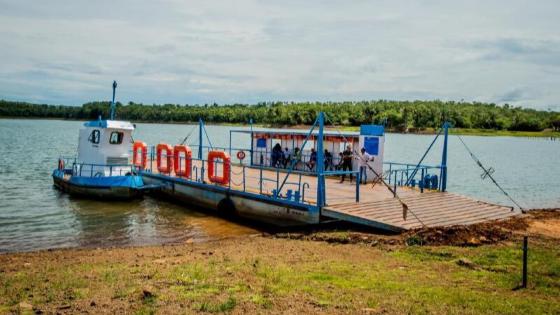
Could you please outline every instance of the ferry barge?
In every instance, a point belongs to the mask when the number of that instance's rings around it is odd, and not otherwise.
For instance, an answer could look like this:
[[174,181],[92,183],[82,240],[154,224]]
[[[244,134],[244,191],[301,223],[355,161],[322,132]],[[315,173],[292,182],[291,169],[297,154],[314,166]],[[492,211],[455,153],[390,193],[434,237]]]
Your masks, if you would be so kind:
[[[309,131],[261,129],[239,129],[230,131],[228,147],[213,147],[202,120],[198,124],[198,142],[190,146],[182,144],[173,146],[163,143],[150,147],[142,141],[134,142],[132,163],[145,184],[160,187],[159,193],[192,205],[214,210],[223,215],[238,216],[282,226],[316,224],[329,220],[337,219],[391,231],[399,231],[421,227],[476,223],[490,220],[506,218],[517,214],[512,208],[479,201],[446,191],[447,181],[447,154],[448,124],[444,125],[420,161],[414,164],[383,162],[385,136],[383,126],[363,125],[359,132],[340,133],[324,130],[324,113],[320,113]],[[424,158],[440,135],[444,140],[441,165],[422,165]],[[352,170],[337,168],[338,158],[345,150],[351,150]],[[247,147],[232,147],[232,138],[235,134],[246,137]],[[340,176],[355,177],[355,182],[340,182]],[[282,151],[284,163],[278,163],[278,146]],[[366,153],[369,160],[364,163],[359,161]],[[364,185],[357,184],[365,179],[368,184]]]
[[[506,218],[517,214],[512,208],[480,201],[447,192],[447,150],[449,125],[445,123],[417,164],[384,162],[384,126],[362,125],[359,132],[335,132],[325,130],[325,115],[321,111],[308,131],[260,129],[247,128],[230,130],[228,147],[214,147],[201,119],[198,125],[198,142],[190,145],[161,143],[150,147],[142,141],[132,141],[133,123],[114,120],[116,82],[114,82],[110,119],[85,122],[79,134],[78,155],[74,158],[61,158],[52,175],[55,187],[72,194],[105,199],[127,199],[139,196],[145,191],[157,190],[159,194],[183,201],[187,204],[214,210],[224,216],[237,216],[282,226],[316,224],[326,221],[342,220],[391,231],[400,231],[413,228],[475,223]],[[424,165],[423,160],[441,135],[443,140],[441,165]],[[234,135],[245,139],[246,147],[234,147],[231,140]],[[128,151],[132,142],[132,154]]]

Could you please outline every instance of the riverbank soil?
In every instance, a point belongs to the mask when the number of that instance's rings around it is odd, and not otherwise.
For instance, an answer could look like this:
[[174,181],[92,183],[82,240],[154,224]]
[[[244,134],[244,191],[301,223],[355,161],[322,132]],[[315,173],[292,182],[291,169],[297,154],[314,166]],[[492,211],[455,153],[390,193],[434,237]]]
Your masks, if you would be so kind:
[[[399,235],[383,235],[363,232],[326,230],[252,235],[202,243],[149,247],[99,249],[70,249],[0,255],[0,313],[105,313],[158,314],[227,312],[235,314],[258,313],[353,313],[376,314],[426,313],[509,314],[560,314],[560,211],[536,211],[523,217],[493,224],[412,231]],[[529,235],[528,289],[520,289],[522,259],[521,240],[523,235]]]

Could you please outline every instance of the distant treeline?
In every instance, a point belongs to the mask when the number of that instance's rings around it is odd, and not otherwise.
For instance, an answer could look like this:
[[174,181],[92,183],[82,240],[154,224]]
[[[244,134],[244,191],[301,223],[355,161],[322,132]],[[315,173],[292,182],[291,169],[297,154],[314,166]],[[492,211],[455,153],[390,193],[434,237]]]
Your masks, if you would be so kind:
[[[158,105],[147,105],[130,102],[127,106],[117,102],[117,117],[124,120],[154,122],[195,122],[200,117],[207,122],[216,123],[247,123],[251,117],[255,123],[275,125],[308,125],[313,123],[319,111],[325,112],[331,125],[356,126],[363,124],[385,124],[389,129],[398,130],[433,128],[439,127],[444,120],[449,120],[455,128],[467,128],[524,131],[541,131],[548,128],[560,131],[560,113],[523,108],[506,105],[502,106],[486,103],[480,103],[432,101],[395,101],[379,100],[377,101],[342,102],[303,102],[299,103],[289,102],[270,102],[253,105],[238,104],[228,105],[176,105],[172,104]],[[100,115],[104,118],[108,117],[110,102],[91,102],[80,106],[71,106],[36,104],[0,100],[0,117],[83,119],[97,119]]]

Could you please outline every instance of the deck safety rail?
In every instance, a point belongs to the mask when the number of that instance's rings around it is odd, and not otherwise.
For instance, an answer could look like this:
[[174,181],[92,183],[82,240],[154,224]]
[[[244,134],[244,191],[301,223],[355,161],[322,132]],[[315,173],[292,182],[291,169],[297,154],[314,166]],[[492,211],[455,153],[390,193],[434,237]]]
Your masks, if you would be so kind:
[[[261,132],[252,128],[252,122],[249,130],[230,130],[228,147],[213,146],[203,121],[199,119],[198,143],[191,147],[196,156],[192,156],[192,166],[189,178],[181,180],[189,180],[207,185],[219,185],[223,188],[239,190],[248,193],[258,194],[267,198],[282,199],[288,204],[292,202],[307,203],[311,211],[320,211],[326,204],[326,184],[325,177],[333,176],[356,175],[355,201],[360,201],[360,169],[344,171],[339,168],[340,157],[335,155],[329,155],[327,160],[325,153],[329,148],[324,146],[325,137],[330,136],[324,131],[325,121],[325,114],[321,111],[309,131],[298,133],[298,146],[301,151],[295,156],[294,138],[292,138],[292,149],[290,153],[290,159],[280,167],[272,164],[272,142],[268,140],[266,148],[259,145],[254,148],[254,135]],[[385,170],[381,176],[389,184],[393,185],[393,194],[397,198],[397,186],[419,187],[421,193],[426,189],[445,191],[447,180],[447,143],[449,123],[444,123],[443,127],[438,133],[417,164],[411,164],[388,162],[384,163]],[[229,153],[233,166],[225,183],[213,183],[207,180],[208,161],[203,159],[210,150],[217,150]],[[442,132],[444,136],[444,145],[441,166],[422,165],[423,161]],[[250,134],[250,145],[246,148],[232,146],[232,134],[235,132]],[[149,164],[147,172],[154,172],[155,148],[149,150]],[[309,164],[311,157],[310,150],[305,149],[308,142],[316,151],[316,157],[314,165]],[[221,160],[215,160],[215,166],[218,176],[223,174],[223,166]],[[313,185],[302,183],[303,176],[313,176],[316,180]],[[359,137],[357,134],[350,134],[351,142],[355,146]],[[246,158],[239,159],[237,155],[242,150]],[[307,191],[313,192],[314,198],[306,196]],[[164,160],[169,163],[170,159],[166,156]],[[165,175],[173,176],[172,167],[170,173]],[[339,132],[342,136],[346,141],[347,137]],[[179,164],[184,165],[182,159]]]
[[[251,166],[240,163],[231,163],[229,181],[226,186],[230,189],[262,195],[268,196],[274,199],[281,199],[297,203],[308,204],[312,203],[311,199],[306,200],[306,190],[310,187],[309,183],[303,181],[303,177],[304,173],[295,173],[290,176],[291,180],[286,182],[287,188],[284,193],[279,193],[279,187],[283,177],[284,170],[276,168],[259,167]],[[192,166],[190,176],[186,177],[180,177],[181,179],[209,185],[220,186],[225,186],[220,184],[211,182],[208,177],[208,159],[200,159],[192,157],[191,160]],[[154,147],[152,147],[149,155],[146,171],[153,173],[157,172],[155,152]],[[223,161],[219,159],[214,161],[216,174],[222,174],[223,170]],[[179,157],[179,166],[182,167],[186,164],[185,157]],[[258,170],[258,176],[252,176],[248,169]],[[166,154],[162,151],[162,160],[167,160]],[[177,176],[172,170],[167,176]],[[274,176],[266,175],[273,171]],[[219,149],[219,147],[213,147],[213,149]]]
[[89,177],[102,177],[121,176],[125,176],[134,174],[135,167],[130,164],[102,164],[80,163],[72,163],[72,176]]
[[[283,163],[283,160],[279,160],[280,167],[276,167],[272,165],[271,151],[261,151],[259,150],[255,151],[250,148],[232,147],[206,146],[202,146],[203,151],[202,156],[206,156],[209,151],[216,150],[227,152],[231,151],[230,156],[233,160],[245,165],[250,165],[250,156],[256,153],[257,154],[262,153],[262,163],[260,161],[253,161],[253,166],[274,169],[278,168],[286,170],[290,163]],[[311,173],[315,174],[315,167],[311,168],[308,166],[311,159],[311,153],[300,153],[299,156],[300,161],[296,165],[293,171],[298,171],[311,174]],[[325,160],[325,169],[335,170],[341,161],[340,157],[334,157],[327,163]],[[236,153],[240,151],[246,152],[246,158],[242,160],[238,159]],[[193,146],[193,156],[198,156],[198,146]],[[288,162],[294,159],[293,155],[290,155],[290,159]]]
[[406,163],[388,162],[384,162],[384,170],[383,177],[388,184],[392,185],[395,191],[398,187],[411,187],[413,188],[418,187],[422,193],[425,189],[442,191],[442,182],[437,174],[441,173],[443,166],[423,165],[410,164]]

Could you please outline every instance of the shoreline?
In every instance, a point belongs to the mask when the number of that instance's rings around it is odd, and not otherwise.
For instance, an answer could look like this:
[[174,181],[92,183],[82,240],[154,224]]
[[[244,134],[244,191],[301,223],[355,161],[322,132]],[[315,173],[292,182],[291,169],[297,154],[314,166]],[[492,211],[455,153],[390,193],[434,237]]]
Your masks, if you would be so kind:
[[[449,130],[450,135],[475,136],[500,137],[517,137],[540,138],[550,138],[555,140],[560,137],[560,131],[555,131],[548,129],[541,131],[511,131],[507,130],[479,129],[451,128]],[[424,128],[413,132],[405,132],[392,129],[386,129],[386,133],[396,134],[417,135],[436,135],[436,130],[432,128]],[[89,121],[87,120],[41,117],[0,117],[0,120],[47,120],[70,121]],[[285,125],[253,124],[254,127],[262,128],[291,129],[308,129],[312,126],[304,125]],[[131,121],[132,123],[155,124],[186,125],[196,125],[198,122],[166,122],[144,121]],[[359,131],[359,126],[324,126],[327,130],[354,131]],[[249,125],[240,123],[216,123],[210,122],[206,125],[240,127]]]
[[[250,313],[433,313],[536,314],[560,312],[560,247],[560,209],[536,211],[515,219],[471,226],[420,230],[397,235],[387,235],[364,231],[331,229],[239,236],[205,242],[139,247],[48,250],[0,255],[0,313],[18,312],[53,313],[106,313],[167,314],[203,312],[207,313],[226,312],[235,314]],[[520,283],[521,255],[521,240],[523,235],[530,235],[529,286],[523,290],[512,290]]]
[[[255,230],[254,233],[241,234],[237,235],[228,235],[197,241],[190,239],[184,241],[170,242],[146,245],[123,245],[89,246],[80,246],[54,247],[26,250],[4,251],[0,251],[0,257],[3,255],[32,254],[37,253],[59,251],[83,251],[96,250],[119,249],[129,249],[149,247],[157,247],[174,246],[188,244],[204,244],[210,242],[218,242],[229,239],[249,237],[279,235],[299,235],[312,234],[318,231],[334,231],[345,230],[349,232],[354,232],[359,233],[366,230],[365,234],[378,236],[384,238],[392,239],[396,237],[409,234],[409,232],[404,232],[400,233],[377,230],[347,222],[339,221],[340,222],[327,223],[320,225],[285,228],[268,225],[255,221],[250,221],[236,220],[235,222]],[[521,216],[531,215],[531,213],[552,212],[557,213],[560,218],[560,208],[556,207],[550,208],[539,208],[525,209],[527,214],[521,214]],[[214,216],[217,214],[209,214]]]

